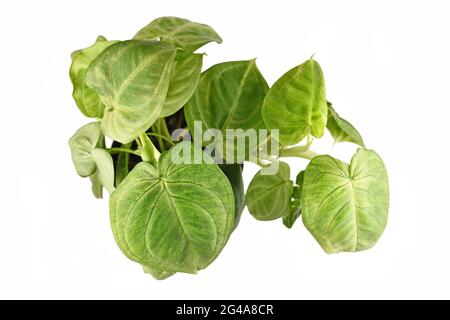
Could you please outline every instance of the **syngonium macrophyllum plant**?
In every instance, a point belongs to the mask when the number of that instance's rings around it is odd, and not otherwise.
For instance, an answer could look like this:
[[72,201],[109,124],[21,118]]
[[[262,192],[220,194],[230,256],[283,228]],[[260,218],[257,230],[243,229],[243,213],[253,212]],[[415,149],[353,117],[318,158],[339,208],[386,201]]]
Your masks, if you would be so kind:
[[[108,40],[101,35],[90,47],[73,52],[70,75],[73,85],[73,97],[80,111],[93,120],[79,129],[69,140],[75,170],[81,176],[90,178],[94,195],[100,199],[105,188],[110,194],[110,221],[116,242],[126,256],[142,265],[145,271],[160,280],[177,272],[194,273],[207,267],[219,254],[236,228],[245,205],[256,220],[268,221],[278,219],[289,229],[301,215],[305,226],[327,253],[362,251],[372,247],[382,234],[387,222],[389,193],[387,173],[382,160],[375,151],[366,148],[360,134],[349,122],[341,117],[327,99],[323,73],[318,63],[312,58],[288,71],[269,87],[253,59],[220,63],[202,72],[203,53],[196,50],[210,42],[222,43],[220,36],[210,26],[175,17],[162,17],[153,21],[138,32],[133,39],[124,41]],[[336,142],[350,142],[361,146],[348,164],[329,155],[319,155],[311,150],[313,139],[323,137],[325,130],[329,131]],[[263,167],[251,181],[245,195],[242,174],[244,161],[251,161]],[[288,164],[281,161],[282,157],[297,157],[311,160],[305,170],[293,174]],[[211,133],[214,148],[202,140],[204,132]],[[241,150],[236,140],[244,141],[253,140]],[[263,171],[275,163],[277,171]],[[269,132],[265,135],[249,135],[253,132]],[[262,151],[272,147],[269,155]],[[239,132],[230,138],[228,132]],[[194,143],[186,139],[193,136]]]

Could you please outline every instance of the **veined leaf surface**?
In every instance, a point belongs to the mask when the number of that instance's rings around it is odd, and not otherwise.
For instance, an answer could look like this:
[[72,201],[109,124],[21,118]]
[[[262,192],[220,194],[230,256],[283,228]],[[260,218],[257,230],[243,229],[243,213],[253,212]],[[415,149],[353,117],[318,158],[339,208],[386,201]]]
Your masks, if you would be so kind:
[[257,220],[267,221],[276,219],[287,215],[290,213],[291,201],[291,197],[293,190],[293,184],[290,178],[290,170],[289,165],[283,162],[279,162],[279,169],[275,175],[262,175],[260,171],[256,174],[250,183],[246,195],[246,200],[249,211]]
[[131,40],[118,43],[109,47],[96,59],[92,62],[87,71],[86,79],[87,85],[97,92],[105,106],[104,116],[102,122],[102,132],[111,138],[124,144],[129,143],[141,133],[145,132],[159,116],[166,97],[171,72],[176,52],[176,47],[152,41],[145,41]]
[[69,73],[73,86],[73,97],[79,109],[85,116],[93,118],[103,118],[104,106],[96,92],[87,86],[85,82],[86,72],[91,62],[107,48],[118,41],[106,41],[106,39],[102,37],[98,37],[97,41],[91,46],[87,48],[79,50],[73,54],[73,58]]
[[326,127],[329,131],[333,137],[336,143],[343,142],[345,141],[354,143],[364,147],[364,143],[363,139],[360,134],[352,124],[346,120],[340,117],[338,113],[334,109],[330,103],[328,103],[328,119]]
[[200,78],[203,58],[203,54],[192,54],[187,57],[174,63],[173,71],[171,76],[167,96],[159,117],[166,117],[173,114],[183,107],[189,100],[192,96],[196,88]]
[[156,167],[144,162],[137,165],[122,182],[111,196],[110,203],[110,215],[113,232],[118,245],[129,258],[145,266],[149,272],[158,276],[179,272],[195,273],[209,265],[218,255],[227,241],[234,223],[234,201],[232,188],[227,178],[216,164],[175,164],[171,157],[170,150],[161,155]]
[[312,58],[302,64],[293,68],[276,81],[269,91],[265,99],[262,114],[267,127],[271,129],[279,129],[279,140],[282,144],[293,145],[298,143],[309,134],[319,138],[323,135],[327,120],[327,106],[324,77],[319,64]]
[[305,171],[301,203],[303,220],[304,224],[327,253],[334,253],[344,251],[361,251],[372,247],[378,240],[383,232],[387,222],[389,201],[388,180],[387,173],[383,161],[374,151],[360,148],[352,159],[350,165],[326,155],[315,157],[310,163]]
[[154,20],[140,30],[134,37],[134,39],[159,40],[173,45],[184,50],[183,54],[190,54],[207,43],[212,42],[220,43],[223,41],[218,34],[209,25],[194,22],[181,18],[168,16],[170,17],[161,17]]

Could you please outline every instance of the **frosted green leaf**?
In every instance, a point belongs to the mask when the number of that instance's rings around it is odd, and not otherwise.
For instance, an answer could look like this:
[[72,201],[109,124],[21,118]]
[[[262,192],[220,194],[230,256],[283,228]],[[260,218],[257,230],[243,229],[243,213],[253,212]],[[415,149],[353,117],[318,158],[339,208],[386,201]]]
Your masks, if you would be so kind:
[[118,245],[129,258],[143,265],[146,270],[159,278],[174,272],[194,273],[208,266],[218,255],[227,241],[233,227],[234,219],[234,204],[233,191],[227,178],[216,164],[174,164],[179,161],[172,161],[170,150],[161,155],[156,167],[144,162],[138,164],[120,184],[112,195],[110,201],[110,215],[113,232]]
[[[97,173],[97,175],[94,179],[98,178],[102,185],[111,193],[114,189],[114,173],[113,160],[109,153],[105,150],[97,147],[99,140],[103,138],[100,127],[100,123],[96,122],[92,122],[80,128],[69,140],[69,144],[71,151],[73,163],[78,174],[83,177],[87,177]],[[96,190],[96,196],[98,193],[98,186],[95,186]]]
[[173,45],[184,50],[183,54],[190,54],[207,43],[212,42],[220,43],[223,41],[218,34],[208,25],[190,21],[186,19],[175,17],[161,17],[154,20],[140,30],[134,37],[134,39],[159,40]]
[[389,201],[388,180],[386,169],[380,157],[373,151],[360,148],[352,158],[350,165],[326,155],[315,157],[308,166],[305,173],[301,200],[303,221],[307,228],[327,253],[334,253],[344,251],[359,251],[371,248],[378,240],[383,232],[387,222]]
[[276,81],[269,91],[264,101],[262,115],[268,128],[273,129],[279,129],[279,141],[283,144],[292,145],[296,144],[302,140],[309,134],[319,138],[323,135],[327,120],[327,106],[324,77],[321,69],[319,65],[315,60],[311,58],[304,63],[292,69],[286,73]]
[[170,81],[167,96],[159,117],[166,117],[173,114],[183,107],[189,100],[193,94],[196,88],[200,78],[203,58],[203,54],[192,54],[184,59],[175,62]]
[[104,106],[96,92],[87,86],[85,82],[86,72],[91,62],[107,48],[118,41],[108,41],[103,37],[98,37],[96,42],[90,47],[76,51],[72,56],[73,58],[69,73],[73,86],[73,97],[79,109],[85,116],[93,118],[103,118]]
[[279,162],[279,169],[276,174],[270,175],[262,175],[260,171],[256,174],[250,183],[246,195],[246,200],[249,211],[256,219],[265,221],[272,220],[288,215],[291,209],[291,197],[293,190],[293,184],[290,178],[290,170],[289,165],[283,162]]
[[338,113],[334,109],[331,103],[328,103],[328,115],[327,128],[333,137],[336,143],[343,142],[345,141],[354,143],[364,147],[363,139],[359,133],[356,129],[351,123],[344,119],[340,117]]
[[171,72],[176,52],[176,47],[152,41],[145,41],[131,40],[118,43],[111,46],[92,62],[87,71],[86,80],[87,85],[96,91],[100,96],[105,108],[102,124],[103,133],[113,139],[124,144],[129,143],[140,134],[145,132],[159,116],[166,97]]

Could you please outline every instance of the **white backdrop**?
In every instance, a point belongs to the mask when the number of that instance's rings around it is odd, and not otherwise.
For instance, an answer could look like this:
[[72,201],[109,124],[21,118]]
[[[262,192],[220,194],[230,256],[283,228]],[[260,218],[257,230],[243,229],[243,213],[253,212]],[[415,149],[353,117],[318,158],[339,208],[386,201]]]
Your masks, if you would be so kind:
[[[0,249],[0,298],[254,298],[450,298],[450,210],[448,121],[450,116],[450,41],[450,1],[185,1],[18,1],[0,3],[0,29],[2,45],[0,51],[1,118]],[[91,196],[89,180],[78,178],[72,165],[67,140],[77,128],[88,122],[78,111],[71,97],[71,86],[68,74],[71,51],[90,45],[100,33],[111,39],[127,39],[151,20],[162,15],[174,15],[209,24],[225,39],[222,45],[211,44],[203,49],[208,53],[204,67],[223,61],[257,58],[257,64],[270,84],[290,68],[304,61],[314,53],[325,74],[328,97],[341,115],[351,121],[361,132],[368,147],[375,149],[384,159],[389,172],[391,201],[389,221],[383,237],[372,250],[355,254],[326,255],[299,220],[292,230],[287,230],[280,221],[258,222],[245,211],[240,225],[219,257],[210,267],[195,276],[178,274],[164,281],[157,281],[142,272],[140,266],[125,258],[114,242],[109,225],[107,200],[97,201]],[[315,147],[347,161],[356,148],[349,144],[333,145],[329,136]],[[248,165],[245,174],[247,184],[258,168]],[[294,176],[307,162],[291,161]]]

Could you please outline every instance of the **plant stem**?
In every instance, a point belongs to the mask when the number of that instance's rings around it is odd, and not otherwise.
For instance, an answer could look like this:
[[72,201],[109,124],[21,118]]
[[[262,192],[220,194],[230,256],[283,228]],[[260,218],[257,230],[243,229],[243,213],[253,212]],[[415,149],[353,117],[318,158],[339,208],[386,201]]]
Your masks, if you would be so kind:
[[142,146],[141,147],[141,156],[143,161],[146,162],[156,165],[158,159],[160,155],[159,151],[158,151],[149,138],[145,133],[143,133],[139,135],[139,139]]
[[306,159],[310,159],[310,160],[319,155],[315,152],[311,150],[304,150],[304,146],[300,146],[298,147],[293,147],[288,149],[284,149],[280,150],[280,157],[297,157]]
[[108,148],[105,150],[111,153],[122,152],[124,152],[132,154],[139,156],[140,156],[140,153],[138,151],[130,149],[124,148]]
[[147,132],[146,135],[149,136],[153,136],[161,138],[168,142],[172,145],[174,145],[174,142],[172,140],[161,134],[151,132]]
[[158,118],[151,128],[152,131],[155,135],[158,145],[159,146],[161,151],[163,151],[171,147],[169,146],[165,143],[166,141],[164,140],[170,140],[170,134],[166,123],[165,118]]

